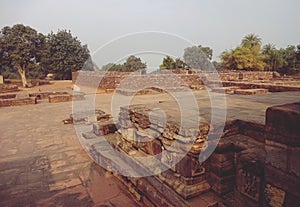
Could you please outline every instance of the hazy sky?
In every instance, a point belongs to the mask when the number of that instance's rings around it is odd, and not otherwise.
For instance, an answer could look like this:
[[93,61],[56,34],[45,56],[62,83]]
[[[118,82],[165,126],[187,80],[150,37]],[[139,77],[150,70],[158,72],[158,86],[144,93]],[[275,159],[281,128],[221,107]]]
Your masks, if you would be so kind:
[[[49,1],[35,0],[21,1],[7,0],[0,0],[0,27],[21,23],[28,25],[45,34],[60,29],[70,29],[73,35],[77,36],[83,43],[87,44],[93,55],[97,56],[96,49],[121,36],[138,32],[140,40],[146,41],[149,46],[143,46],[139,41],[135,41],[135,35],[131,36],[129,40],[122,38],[109,48],[102,48],[102,52],[108,56],[102,59],[101,64],[107,61],[115,61],[128,53],[138,53],[138,51],[146,51],[155,50],[164,53],[162,47],[166,48],[170,55],[180,57],[185,47],[190,45],[183,41],[177,44],[175,40],[167,41],[177,35],[198,45],[210,46],[214,52],[214,59],[217,59],[222,51],[233,48],[239,44],[243,36],[250,33],[258,34],[262,38],[263,44],[273,43],[278,47],[283,47],[300,44],[300,0],[294,0],[198,0],[114,0],[74,1],[54,0]],[[151,36],[151,34],[141,35],[142,31],[158,31],[165,32],[161,38]],[[143,54],[141,58],[149,63],[151,58],[155,59],[155,55]],[[132,51],[123,49],[135,44],[138,49]],[[171,36],[165,33],[173,34]]]

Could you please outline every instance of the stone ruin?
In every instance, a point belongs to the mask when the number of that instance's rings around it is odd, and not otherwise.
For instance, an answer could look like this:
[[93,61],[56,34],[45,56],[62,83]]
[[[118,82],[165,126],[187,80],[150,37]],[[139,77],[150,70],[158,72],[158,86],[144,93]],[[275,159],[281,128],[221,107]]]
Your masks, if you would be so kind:
[[83,100],[85,94],[81,92],[75,92],[64,90],[66,89],[60,90],[57,89],[52,91],[49,90],[45,91],[39,90],[39,92],[33,92],[25,93],[27,92],[1,94],[0,97],[0,107],[15,106],[25,105],[30,104],[37,104],[39,100],[43,100],[47,99],[49,103],[65,102],[72,101]]
[[0,107],[15,106],[31,104],[37,104],[37,98],[35,97],[29,97],[31,96],[27,93],[20,93],[16,94],[6,94],[0,95]]
[[19,89],[17,85],[10,85],[4,84],[0,84],[0,94],[3,93],[8,93],[15,92],[19,91]]
[[[211,88],[214,92],[219,92],[229,94],[249,95],[266,93],[271,92],[296,91],[300,91],[300,79],[295,77],[281,77],[277,72],[243,71],[244,72],[235,71],[223,72],[225,71],[218,72],[219,80],[215,80],[216,74],[212,72],[206,72],[192,69],[190,70],[171,70],[161,71],[157,74],[143,74],[124,72],[112,72],[96,71],[92,72],[88,71],[81,71],[72,73],[72,80],[73,84],[95,88],[102,90],[107,93],[115,91],[120,94],[130,96],[134,94],[138,95],[149,94],[157,92],[162,92],[161,88],[167,89],[167,91],[176,90],[186,90],[186,88],[194,90],[201,90],[207,87]],[[163,81],[166,79],[170,79],[170,81]],[[220,79],[222,83],[222,88],[220,85]],[[139,92],[135,90],[139,88]]]
[[[299,140],[300,134],[300,102],[284,105],[269,107],[266,111],[265,125],[239,120],[227,121],[221,137],[212,155],[203,162],[199,162],[200,153],[217,140],[206,138],[211,125],[202,122],[197,130],[197,134],[193,134],[193,129],[179,130],[179,124],[169,116],[166,123],[158,117],[149,117],[150,105],[132,105],[128,107],[121,107],[118,120],[115,124],[106,113],[106,118],[94,123],[92,131],[85,132],[82,137],[85,141],[85,146],[96,162],[108,169],[116,169],[124,171],[129,169],[140,173],[139,169],[155,170],[159,162],[165,163],[179,161],[173,167],[170,163],[170,168],[155,175],[143,177],[136,177],[126,176],[115,173],[113,174],[122,181],[140,204],[146,206],[224,206],[241,207],[280,206],[298,206],[300,202],[300,164],[299,160],[300,152],[300,144]],[[140,157],[155,156],[154,163],[144,163],[134,160],[135,156]],[[108,155],[111,147],[120,152],[120,157],[111,159]],[[190,149],[183,157],[179,157],[186,149]],[[103,111],[96,111],[98,115],[105,116]],[[162,153],[167,150],[170,156],[166,157]],[[211,133],[218,132],[218,126]],[[83,112],[79,117],[85,116]],[[150,168],[144,166],[149,164]]]

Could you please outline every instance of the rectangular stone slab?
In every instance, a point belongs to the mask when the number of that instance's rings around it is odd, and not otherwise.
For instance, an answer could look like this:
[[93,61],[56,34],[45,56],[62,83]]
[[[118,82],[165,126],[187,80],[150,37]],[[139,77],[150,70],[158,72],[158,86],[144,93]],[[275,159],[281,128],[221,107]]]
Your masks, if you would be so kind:
[[265,128],[268,133],[267,139],[277,142],[292,146],[300,146],[300,102],[295,103],[269,107],[266,112],[266,123]]

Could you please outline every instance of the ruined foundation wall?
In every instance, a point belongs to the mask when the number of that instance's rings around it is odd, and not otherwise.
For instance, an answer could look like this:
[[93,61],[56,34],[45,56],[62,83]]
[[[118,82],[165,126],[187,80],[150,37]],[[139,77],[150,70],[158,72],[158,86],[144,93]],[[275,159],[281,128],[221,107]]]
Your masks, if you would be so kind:
[[[121,107],[117,127],[110,121],[99,122],[95,123],[92,132],[88,132],[83,135],[86,139],[94,139],[100,135],[109,136],[105,137],[115,149],[121,152],[120,160],[110,159],[101,154],[109,150],[102,141],[92,145],[90,149],[91,154],[97,162],[109,169],[121,169],[117,162],[128,163],[123,170],[132,169],[137,172],[141,170],[156,170],[158,162],[142,163],[131,160],[130,156],[156,156],[157,160],[171,167],[157,175],[137,178],[116,175],[128,188],[138,201],[148,206],[196,206],[219,206],[242,207],[281,206],[287,207],[296,206],[300,203],[300,167],[299,163],[300,149],[299,139],[300,135],[299,127],[300,123],[300,103],[269,107],[266,112],[266,125],[240,120],[227,121],[216,148],[211,156],[204,162],[199,162],[199,153],[212,143],[218,141],[214,138],[214,133],[219,131],[218,126],[211,128],[210,124],[202,123],[197,133],[193,127],[179,129],[180,124],[170,117],[165,121],[158,114],[152,113],[150,122],[149,116],[150,108],[144,105],[134,105],[127,107]],[[200,205],[201,199],[210,194],[210,204]],[[207,135],[210,128],[211,138],[207,141]],[[162,152],[169,152],[169,156],[164,156]],[[171,165],[176,160],[180,161],[176,165]],[[188,154],[183,153],[188,147]],[[193,136],[196,140],[192,141]]]
[[[164,72],[161,74],[152,74],[136,75],[132,73],[124,72],[109,72],[95,71],[91,72],[89,71],[80,71],[80,79],[76,84],[86,86],[97,87],[100,89],[116,89],[119,85],[125,78],[131,80],[131,87],[138,88],[142,88],[144,83],[152,83],[152,85],[156,85],[158,87],[169,87],[181,85],[185,85],[193,89],[200,89],[203,85],[203,81],[208,80],[215,80],[216,74],[208,72],[209,73],[198,72],[191,70],[173,70],[172,73],[177,77],[170,81],[161,81],[170,78],[170,74],[164,74]],[[274,76],[274,72],[220,72],[218,73],[220,80],[225,81],[253,80],[271,80]],[[77,80],[79,72],[72,72],[72,81],[74,85]],[[128,85],[124,87],[128,89]]]

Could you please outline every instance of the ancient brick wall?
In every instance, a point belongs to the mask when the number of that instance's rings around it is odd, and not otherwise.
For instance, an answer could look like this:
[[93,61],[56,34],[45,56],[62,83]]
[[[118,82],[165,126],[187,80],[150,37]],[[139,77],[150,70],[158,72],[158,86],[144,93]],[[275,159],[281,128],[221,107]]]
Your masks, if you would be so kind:
[[29,97],[27,98],[14,98],[4,99],[0,99],[0,107],[15,106],[25,105],[30,104],[37,104],[37,98],[33,97]]
[[[122,88],[130,89],[135,88],[142,88],[146,85],[150,84],[159,87],[179,87],[185,85],[193,89],[197,89],[199,86],[203,85],[203,81],[207,80],[211,81],[216,79],[216,74],[208,72],[209,73],[197,72],[190,70],[174,70],[170,76],[169,71],[164,71],[160,74],[152,74],[136,75],[132,73],[124,72],[106,72],[99,71],[95,72],[84,71],[80,71],[80,80],[77,79],[79,72],[72,73],[72,81],[74,85],[77,80],[76,85],[88,86],[93,87],[97,87],[101,89],[115,89],[121,84]],[[228,81],[251,80],[269,80],[273,78],[273,72],[219,72],[219,78],[223,81]],[[125,79],[125,83],[121,83]]]

